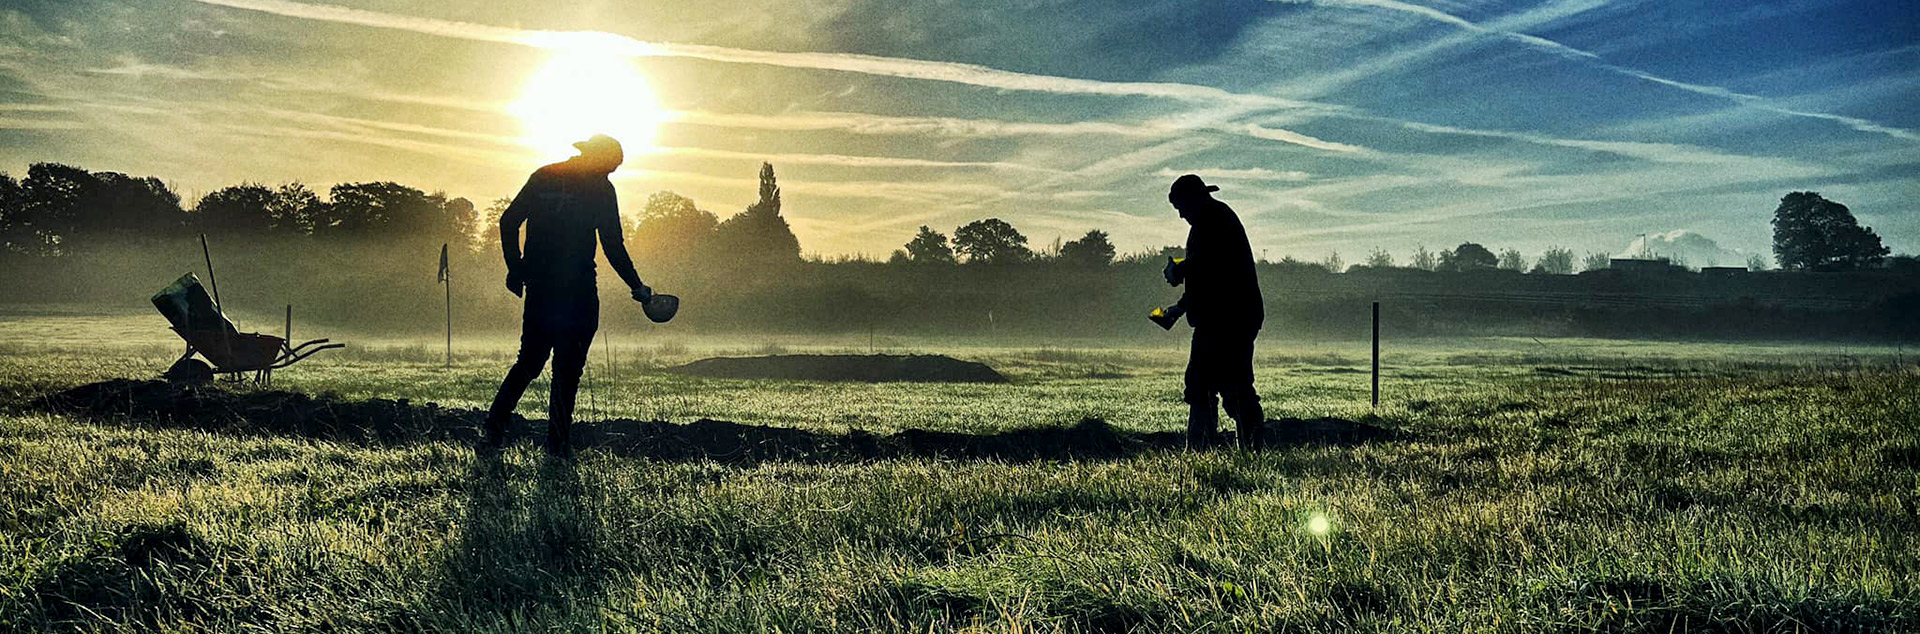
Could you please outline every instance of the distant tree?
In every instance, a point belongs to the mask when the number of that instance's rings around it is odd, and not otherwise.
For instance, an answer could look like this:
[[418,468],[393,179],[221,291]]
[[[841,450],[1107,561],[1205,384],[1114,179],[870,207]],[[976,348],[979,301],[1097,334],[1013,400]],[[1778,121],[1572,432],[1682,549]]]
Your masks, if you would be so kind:
[[181,197],[157,177],[135,177],[113,172],[95,172],[99,187],[90,199],[82,199],[80,211],[82,223],[79,228],[84,234],[147,238],[181,233],[186,226],[188,218],[181,206]]
[[990,218],[973,222],[956,229],[953,240],[956,252],[966,256],[969,263],[987,263],[996,264],[1021,262],[1030,259],[1032,254],[1026,246],[1027,238],[1009,224],[997,218]]
[[1611,255],[1607,253],[1591,252],[1583,257],[1581,269],[1583,272],[1605,270],[1610,268]]
[[89,172],[81,168],[51,163],[30,165],[27,177],[11,185],[13,201],[5,215],[7,250],[53,256],[89,244],[89,237],[146,238],[180,233],[189,219],[181,207],[179,195],[157,178],[132,176],[111,172]]
[[903,249],[894,249],[886,263],[891,266],[900,266],[908,264],[912,261],[907,251]]
[[203,196],[194,206],[192,213],[195,224],[204,231],[215,234],[260,234],[269,231],[274,225],[270,212],[275,196],[275,191],[263,185],[248,183],[221,188]]
[[705,256],[720,223],[714,214],[697,208],[693,200],[669,191],[659,191],[649,196],[638,223],[630,234],[629,241],[635,257],[647,265],[678,269],[696,266],[699,259]]
[[443,200],[442,215],[445,225],[444,242],[454,245],[464,246],[473,243],[481,233],[479,213],[473,202],[463,197],[445,198],[444,194],[434,194]]
[[1783,270],[1847,270],[1879,266],[1890,252],[1871,228],[1861,227],[1851,212],[1845,205],[1825,199],[1815,192],[1791,192],[1782,199],[1773,217],[1775,260]]
[[[501,238],[498,221],[512,202],[512,198],[498,198],[489,204],[480,214],[480,236],[477,241],[476,247],[477,251],[496,251],[500,248]],[[644,257],[644,252],[634,254],[637,257]]]
[[1748,257],[1746,264],[1747,270],[1756,272],[1767,270],[1768,266],[1766,258],[1759,254],[1753,254]]
[[1516,249],[1508,248],[1499,253],[1497,267],[1503,270],[1522,272],[1526,271],[1526,258],[1521,252]]
[[1043,249],[1034,255],[1037,259],[1048,260],[1058,259],[1061,255],[1064,244],[1062,236],[1057,236]]
[[1410,262],[1411,266],[1416,269],[1428,271],[1436,271],[1439,267],[1439,262],[1436,256],[1422,245],[1417,245],[1415,251],[1411,257]]
[[1067,264],[1086,267],[1106,267],[1114,261],[1116,251],[1106,232],[1099,230],[1091,230],[1080,239],[1064,243],[1059,249],[1059,258]]
[[26,198],[24,189],[19,181],[8,174],[0,173],[0,253],[8,253],[28,251],[40,241],[33,234],[33,228],[26,218]]
[[305,234],[313,233],[316,224],[327,217],[326,203],[313,191],[300,182],[291,182],[276,189],[268,203],[266,213],[270,227],[277,232]]
[[1394,259],[1392,255],[1384,249],[1376,247],[1370,254],[1365,262],[1366,267],[1377,269],[1382,269],[1394,267]]
[[1439,256],[1439,270],[1452,272],[1486,270],[1495,268],[1500,262],[1499,257],[1478,243],[1466,242],[1451,250],[1442,251]]
[[452,232],[444,197],[392,182],[368,182],[337,184],[329,190],[329,201],[322,220],[315,225],[315,234],[335,237],[437,241],[451,237]]
[[915,236],[905,246],[905,251],[914,263],[936,263],[951,264],[955,262],[954,249],[949,245],[947,236],[922,224]]
[[1907,273],[1920,273],[1920,258],[1913,255],[1902,254],[1893,256],[1887,259],[1886,267],[1892,271]]
[[1331,272],[1324,262],[1308,262],[1297,259],[1290,255],[1282,257],[1279,261],[1267,264],[1275,271],[1286,275],[1307,275],[1326,274]]
[[1337,250],[1331,252],[1327,258],[1321,262],[1321,266],[1331,273],[1341,273],[1345,271],[1346,266],[1344,261]]
[[1565,275],[1574,273],[1574,253],[1569,249],[1562,247],[1554,246],[1547,249],[1536,263],[1531,272],[1535,274]]
[[788,223],[781,215],[781,195],[772,164],[763,163],[759,176],[759,199],[740,213],[722,222],[716,227],[713,242],[717,257],[723,258],[728,262],[752,267],[785,266],[800,263],[800,246]]

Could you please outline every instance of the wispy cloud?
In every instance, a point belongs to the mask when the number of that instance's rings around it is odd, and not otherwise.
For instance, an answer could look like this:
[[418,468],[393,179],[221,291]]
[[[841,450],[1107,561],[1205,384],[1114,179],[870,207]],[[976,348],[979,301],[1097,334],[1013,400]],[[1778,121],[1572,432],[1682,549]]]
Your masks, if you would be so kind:
[[[195,0],[202,3],[297,18],[415,32],[435,36],[524,45],[547,49],[587,49],[634,57],[680,57],[722,62],[856,73],[879,76],[945,82],[1004,90],[1057,94],[1149,97],[1252,108],[1337,110],[1342,108],[1267,95],[1236,93],[1204,85],[1164,82],[1116,82],[1006,71],[981,65],[842,53],[778,52],[694,44],[648,42],[612,33],[529,30],[384,13],[331,5],[298,3],[281,0]],[[1326,151],[1357,152],[1362,148],[1281,129],[1248,125],[1222,129]]]
[[38,119],[30,119],[0,116],[0,129],[28,131],[41,130],[73,130],[84,129],[88,127],[86,123],[75,121]]
[[1394,0],[1299,0],[1304,3],[1376,8],[1416,15],[1478,33],[1512,40],[1561,57],[1587,63],[1603,70],[1696,94],[1729,100],[1780,114],[1831,121],[1859,131],[1887,135],[1906,140],[1920,140],[1920,134],[1860,118],[1777,106],[1766,97],[1739,92],[1723,87],[1682,81],[1660,76],[1646,71],[1611,63],[1599,55],[1545,38],[1516,31],[1488,27],[1433,8]]
[[684,57],[712,61],[846,72],[956,83],[1005,90],[1067,94],[1152,97],[1188,101],[1240,103],[1270,108],[1332,108],[1273,96],[1235,93],[1212,87],[1189,84],[1157,82],[1114,82],[1005,71],[980,65],[841,53],[779,52],[693,44],[647,42],[611,33],[531,30],[400,15],[330,5],[289,2],[282,0],[195,0],[202,3],[300,18],[372,27],[404,30],[445,37],[518,44],[550,49],[589,48],[635,57]]
[[803,153],[770,153],[744,152],[685,147],[662,147],[657,150],[663,154],[695,157],[848,167],[879,168],[963,168],[1045,173],[1057,173],[1061,170],[1011,162],[997,161],[948,161],[901,157]]
[[1232,169],[1224,168],[1208,168],[1203,167],[1185,169],[1163,168],[1154,173],[1158,176],[1171,179],[1189,173],[1198,174],[1209,180],[1219,179],[1228,180],[1298,182],[1310,180],[1311,176],[1304,171],[1290,170],[1274,170],[1263,168]]

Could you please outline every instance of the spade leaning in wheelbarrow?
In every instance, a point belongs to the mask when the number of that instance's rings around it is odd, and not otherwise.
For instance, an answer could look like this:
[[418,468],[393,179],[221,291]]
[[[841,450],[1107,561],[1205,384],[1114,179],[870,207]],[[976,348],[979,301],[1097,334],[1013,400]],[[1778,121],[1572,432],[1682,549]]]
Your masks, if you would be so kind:
[[[504,447],[510,418],[526,388],[552,356],[553,370],[548,418],[547,452],[559,456],[571,455],[571,423],[578,386],[598,324],[599,306],[594,265],[596,234],[610,264],[652,320],[664,323],[677,311],[678,299],[670,295],[655,295],[637,274],[623,241],[616,194],[607,176],[624,161],[619,142],[603,134],[575,144],[581,155],[538,169],[504,212],[499,225],[507,271],[506,286],[515,295],[524,297],[522,336],[517,358],[503,381],[488,413],[482,448]],[[527,231],[524,254],[519,240],[522,223]]]

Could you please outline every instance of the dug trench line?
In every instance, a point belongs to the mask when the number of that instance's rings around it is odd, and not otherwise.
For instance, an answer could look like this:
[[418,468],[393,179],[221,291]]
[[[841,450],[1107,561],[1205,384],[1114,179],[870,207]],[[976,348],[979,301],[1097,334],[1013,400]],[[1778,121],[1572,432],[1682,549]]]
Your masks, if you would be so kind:
[[[663,460],[753,463],[766,461],[849,462],[889,458],[928,457],[1010,461],[1118,459],[1145,452],[1175,450],[1184,447],[1184,435],[1177,432],[1138,433],[1118,429],[1097,418],[1086,418],[1071,426],[1040,426],[977,434],[910,429],[883,435],[857,430],[842,434],[705,419],[685,424],[627,419],[575,423],[573,440],[576,447],[600,449],[617,455]],[[477,442],[485,412],[389,399],[348,400],[329,394],[314,396],[296,392],[179,385],[157,380],[118,379],[84,385],[37,399],[47,411],[137,427],[187,429],[246,436],[290,436],[363,445],[396,445],[426,441]],[[1367,423],[1334,418],[1267,420],[1269,444],[1278,447],[1314,444],[1348,445],[1401,438],[1401,433]],[[516,416],[510,432],[514,439],[544,438],[546,424]]]

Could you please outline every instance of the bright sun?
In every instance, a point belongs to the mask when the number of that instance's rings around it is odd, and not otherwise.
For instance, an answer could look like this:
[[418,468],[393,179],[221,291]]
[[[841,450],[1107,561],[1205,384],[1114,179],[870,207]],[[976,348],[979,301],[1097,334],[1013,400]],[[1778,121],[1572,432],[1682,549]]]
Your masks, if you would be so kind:
[[509,112],[521,120],[526,132],[525,141],[545,158],[556,161],[576,154],[571,144],[597,133],[607,134],[620,141],[630,156],[653,149],[659,124],[668,118],[650,85],[628,57],[597,50],[558,50],[552,59],[527,81],[518,100],[509,105]]

